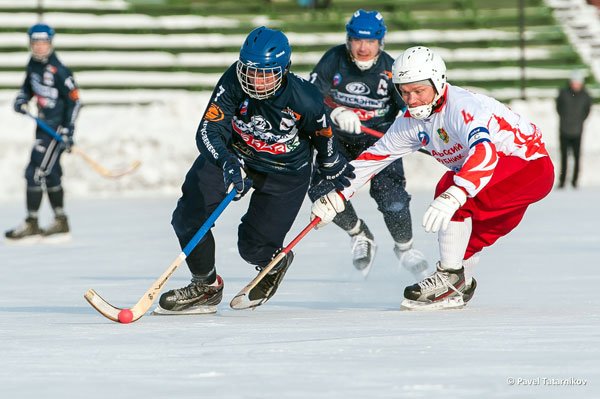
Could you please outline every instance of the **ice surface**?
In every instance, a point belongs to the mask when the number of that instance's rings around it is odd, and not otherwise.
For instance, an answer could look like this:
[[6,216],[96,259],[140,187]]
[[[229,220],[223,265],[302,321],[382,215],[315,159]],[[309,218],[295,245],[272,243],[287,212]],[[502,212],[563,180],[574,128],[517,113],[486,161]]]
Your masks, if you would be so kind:
[[[297,398],[600,398],[600,302],[598,298],[600,243],[597,211],[598,188],[558,191],[530,209],[520,227],[486,251],[475,273],[480,285],[472,302],[464,310],[432,312],[399,312],[403,287],[411,282],[409,273],[398,269],[392,242],[373,201],[363,191],[354,199],[355,207],[374,232],[380,249],[367,281],[352,267],[348,237],[333,225],[310,233],[296,246],[296,258],[276,296],[255,311],[233,311],[227,302],[257,273],[238,256],[236,247],[237,225],[248,203],[246,198],[227,207],[215,228],[218,270],[225,280],[225,298],[216,315],[171,317],[147,315],[130,326],[113,323],[98,314],[83,300],[83,292],[92,287],[116,306],[131,307],[180,252],[168,221],[178,196],[110,199],[74,199],[67,202],[74,238],[69,245],[10,246],[0,243],[0,261],[3,267],[0,307],[1,354],[0,359],[0,384],[3,398]],[[415,191],[412,202],[416,246],[434,263],[437,251],[435,235],[425,233],[418,224],[431,196],[429,191]],[[18,222],[23,212],[21,201],[9,200],[0,209],[0,219],[5,227]],[[308,222],[309,207],[306,202],[285,242],[289,242]],[[167,289],[187,285],[190,274],[184,264],[167,284]],[[544,378],[565,379],[572,384],[584,379],[587,385],[551,385]],[[50,215],[45,204],[40,221],[48,223]],[[541,385],[524,385],[524,380]],[[510,386],[509,377],[518,382]]]

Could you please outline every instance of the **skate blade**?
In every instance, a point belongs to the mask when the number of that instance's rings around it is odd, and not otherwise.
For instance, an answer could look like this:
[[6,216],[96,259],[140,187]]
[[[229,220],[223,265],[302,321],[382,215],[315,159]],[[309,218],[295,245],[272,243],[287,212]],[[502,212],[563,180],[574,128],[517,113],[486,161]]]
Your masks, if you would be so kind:
[[233,298],[230,303],[230,308],[237,310],[252,309],[257,307],[261,305],[270,298],[263,298],[255,300],[250,300],[247,295],[241,295]]
[[174,311],[163,309],[159,304],[154,310],[152,314],[162,316],[167,315],[171,316],[182,315],[188,315],[209,314],[213,314],[217,312],[217,306],[200,306],[192,307],[188,309],[178,311]]
[[21,245],[32,245],[40,243],[42,240],[42,236],[40,235],[31,235],[33,236],[29,236],[22,238],[10,238],[6,237],[4,241],[6,243],[5,244],[18,246]]
[[463,299],[464,298],[460,297],[453,297],[449,298],[439,301],[427,303],[406,299],[403,300],[400,307],[401,310],[420,311],[444,310],[457,309],[463,308],[466,304]]
[[41,242],[45,244],[60,244],[69,242],[73,239],[70,233],[58,233],[60,234],[55,234],[47,236],[42,236],[41,238]]
[[355,268],[360,271],[365,279],[367,278],[371,270],[374,263],[376,252],[376,245],[373,245],[373,255],[369,263],[363,267],[361,267],[361,265],[354,264]]
[[413,253],[411,254],[414,260],[415,254],[416,252],[422,260],[417,262],[414,262],[409,259],[410,258],[409,251],[404,252],[400,258],[399,263],[400,268],[404,269],[412,274],[417,282],[422,280],[432,274],[429,270],[429,266],[428,262],[424,259],[424,255],[420,251],[413,249]]

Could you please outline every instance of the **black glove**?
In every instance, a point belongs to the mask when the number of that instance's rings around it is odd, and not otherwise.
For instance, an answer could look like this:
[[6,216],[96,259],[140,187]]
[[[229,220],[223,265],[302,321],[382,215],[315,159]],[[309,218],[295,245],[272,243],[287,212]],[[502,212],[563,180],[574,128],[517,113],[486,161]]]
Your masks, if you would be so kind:
[[244,196],[249,191],[253,183],[249,177],[244,178],[242,165],[237,157],[230,153],[222,165],[225,186],[228,187],[233,184],[234,188],[238,193],[234,199],[234,200],[238,200]]
[[343,190],[346,187],[350,186],[350,179],[354,178],[355,174],[353,173],[354,167],[349,163],[346,160],[341,154],[336,154],[320,162],[319,170],[319,174],[323,180],[333,183],[335,189],[339,191]]
[[313,185],[308,191],[308,196],[312,203],[320,198],[335,190],[335,186],[333,182],[321,179],[318,183]]
[[71,125],[71,127],[60,127],[56,130],[61,136],[62,140],[61,144],[66,152],[71,152],[71,149],[74,144],[73,137],[74,129]]
[[27,114],[27,109],[28,99],[24,96],[20,94],[21,95],[18,95],[14,103],[14,110],[19,113],[23,114]]

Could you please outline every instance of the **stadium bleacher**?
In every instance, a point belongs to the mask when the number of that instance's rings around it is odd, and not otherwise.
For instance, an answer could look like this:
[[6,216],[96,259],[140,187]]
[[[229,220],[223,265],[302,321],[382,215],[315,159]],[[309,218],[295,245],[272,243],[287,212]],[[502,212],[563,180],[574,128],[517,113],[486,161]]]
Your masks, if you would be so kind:
[[[55,43],[59,56],[75,73],[79,83],[93,102],[108,102],[107,90],[114,93],[117,102],[151,101],[161,90],[210,90],[224,69],[235,60],[243,38],[252,28],[263,24],[281,29],[288,35],[294,50],[292,70],[305,77],[327,48],[344,41],[344,24],[353,11],[359,8],[378,9],[384,14],[388,28],[386,50],[393,56],[409,46],[423,44],[438,50],[447,62],[450,82],[491,94],[505,101],[521,97],[521,61],[518,2],[499,2],[495,0],[372,0],[368,2],[353,0],[333,0],[327,9],[307,9],[294,0],[219,0],[13,0],[3,0],[0,5],[0,90],[16,90],[21,83],[28,55],[26,29],[40,19],[53,26],[57,32]],[[566,0],[525,0],[525,93],[527,97],[551,98],[575,68],[588,71],[588,86],[595,90],[596,84],[591,51],[574,43],[565,21],[571,20],[569,10],[564,7]],[[132,90],[139,94],[131,96],[121,92]]]

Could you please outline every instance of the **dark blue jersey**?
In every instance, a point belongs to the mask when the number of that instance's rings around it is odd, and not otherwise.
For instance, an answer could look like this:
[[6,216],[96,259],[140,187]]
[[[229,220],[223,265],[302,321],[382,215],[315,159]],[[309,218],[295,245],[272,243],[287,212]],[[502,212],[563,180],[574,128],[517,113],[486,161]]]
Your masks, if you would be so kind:
[[66,127],[73,127],[80,108],[79,91],[71,72],[66,66],[64,66],[53,52],[48,58],[47,62],[40,62],[31,58],[27,66],[26,77],[18,96],[23,98],[28,101],[35,96],[37,104],[39,117],[45,121],[55,129],[59,126]]
[[[388,53],[382,52],[374,66],[365,71],[361,71],[350,58],[345,45],[340,45],[332,48],[326,52],[316,66],[311,74],[310,82],[317,86],[325,98],[326,105],[331,109],[342,106],[352,109],[358,114],[363,125],[373,129],[385,132],[395,119],[399,111],[404,109],[405,105],[400,96],[393,86],[391,70],[394,60]],[[359,136],[339,130],[334,125],[334,133],[346,139],[358,139]]]
[[209,161],[219,166],[225,161],[228,153],[233,153],[243,160],[246,165],[258,171],[267,173],[274,172],[288,174],[295,174],[311,164],[311,146],[317,150],[317,162],[338,154],[337,145],[332,137],[332,133],[322,96],[314,85],[291,73],[286,74],[282,87],[276,95],[266,100],[259,100],[251,98],[243,91],[236,75],[235,62],[222,76],[216,86],[206,110],[197,130],[196,139],[198,149]]

